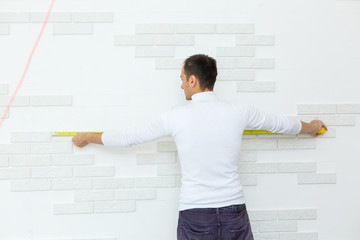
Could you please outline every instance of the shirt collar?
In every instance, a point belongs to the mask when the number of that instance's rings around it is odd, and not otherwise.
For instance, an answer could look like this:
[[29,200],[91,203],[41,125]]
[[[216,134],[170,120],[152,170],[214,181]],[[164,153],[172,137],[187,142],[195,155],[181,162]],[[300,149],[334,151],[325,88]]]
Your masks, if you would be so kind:
[[213,100],[217,99],[213,91],[203,91],[205,92],[200,92],[192,95],[192,102],[204,101]]

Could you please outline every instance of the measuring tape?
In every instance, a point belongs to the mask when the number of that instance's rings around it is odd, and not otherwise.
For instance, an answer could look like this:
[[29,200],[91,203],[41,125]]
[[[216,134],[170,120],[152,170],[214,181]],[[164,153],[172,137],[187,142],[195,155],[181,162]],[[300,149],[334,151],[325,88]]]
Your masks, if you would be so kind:
[[[254,134],[277,134],[279,133],[273,132],[272,132],[264,130],[244,130],[243,134],[245,135]],[[77,134],[82,132],[55,132],[54,131],[53,136],[76,136]],[[320,134],[324,134],[325,132],[325,128],[323,127],[316,133]],[[90,132],[93,133],[104,133],[102,132]]]

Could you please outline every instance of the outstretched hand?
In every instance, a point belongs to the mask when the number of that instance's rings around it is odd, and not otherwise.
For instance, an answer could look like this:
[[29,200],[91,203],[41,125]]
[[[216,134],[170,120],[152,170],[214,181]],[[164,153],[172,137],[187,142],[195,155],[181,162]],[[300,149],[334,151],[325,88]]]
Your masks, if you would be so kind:
[[320,134],[318,132],[322,129],[320,128],[324,127],[326,132],[328,129],[326,125],[320,120],[314,120],[310,122],[311,128],[312,129],[310,133],[311,136],[316,137]]
[[77,133],[77,135],[72,138],[72,142],[78,147],[83,147],[87,145],[88,145],[89,142],[87,140],[87,133]]

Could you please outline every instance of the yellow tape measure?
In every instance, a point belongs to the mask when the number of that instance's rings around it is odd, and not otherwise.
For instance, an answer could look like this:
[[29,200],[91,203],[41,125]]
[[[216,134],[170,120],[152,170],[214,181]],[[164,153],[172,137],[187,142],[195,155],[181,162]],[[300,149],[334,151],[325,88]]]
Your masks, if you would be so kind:
[[[264,130],[244,130],[243,134],[245,135],[254,134],[277,134],[279,133],[273,132],[272,132]],[[82,132],[55,132],[54,131],[53,136],[76,136],[77,134]],[[319,134],[323,134],[325,133],[325,129],[323,126],[320,131],[316,132]],[[102,132],[90,132],[93,133],[104,133]]]

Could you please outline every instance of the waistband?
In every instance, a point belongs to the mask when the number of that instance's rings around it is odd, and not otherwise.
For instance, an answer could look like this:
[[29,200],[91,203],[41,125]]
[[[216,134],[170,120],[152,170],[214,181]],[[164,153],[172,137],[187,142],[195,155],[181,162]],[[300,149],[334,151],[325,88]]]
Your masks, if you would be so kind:
[[246,209],[246,204],[244,203],[245,204],[232,205],[223,207],[215,208],[196,208],[188,209],[180,211],[181,212],[205,212],[209,213],[222,212],[232,212],[237,211],[235,212],[239,213],[243,210]]

